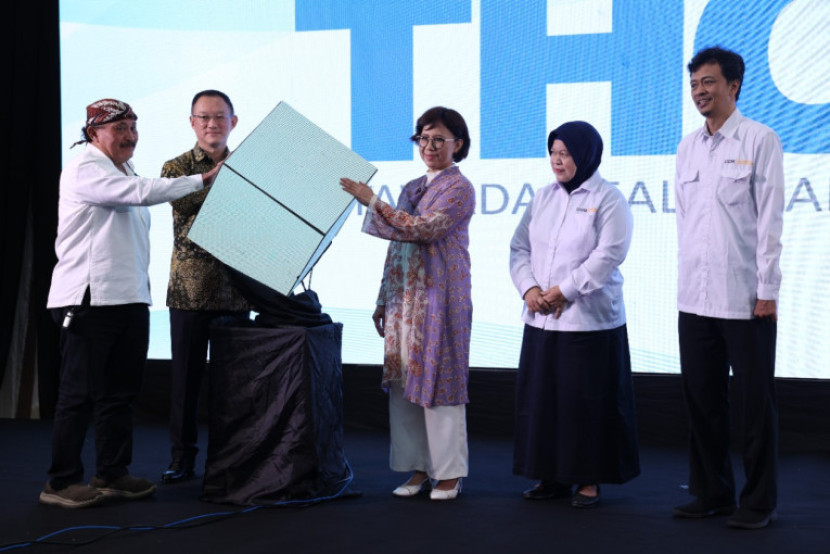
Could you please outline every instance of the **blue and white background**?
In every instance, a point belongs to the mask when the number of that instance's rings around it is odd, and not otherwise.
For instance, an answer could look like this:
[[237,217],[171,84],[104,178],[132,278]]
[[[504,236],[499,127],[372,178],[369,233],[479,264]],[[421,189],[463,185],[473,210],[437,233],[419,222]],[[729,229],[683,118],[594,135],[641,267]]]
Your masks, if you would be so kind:
[[[107,96],[129,101],[139,115],[140,142],[133,161],[140,175],[158,175],[163,163],[196,143],[188,119],[192,94],[207,87],[223,90],[232,97],[240,121],[229,142],[233,149],[281,99],[380,168],[371,184],[386,201],[394,202],[402,185],[425,170],[409,138],[416,118],[429,106],[446,105],[462,112],[471,130],[472,148],[461,169],[477,187],[477,212],[471,224],[474,318],[471,366],[513,369],[518,364],[522,302],[508,275],[508,245],[514,229],[533,193],[553,179],[545,149],[548,131],[562,122],[583,118],[598,128],[606,144],[600,172],[628,197],[636,221],[632,248],[622,269],[634,371],[677,373],[676,306],[676,241],[673,188],[675,148],[681,137],[703,124],[689,97],[686,65],[696,49],[719,43],[744,55],[747,71],[739,105],[741,112],[770,126],[780,135],[785,150],[786,202],[777,374],[783,377],[830,378],[830,170],[830,3],[826,0],[284,0],[133,0],[61,0],[62,125],[65,161],[78,152],[67,147],[78,138],[87,103]],[[363,214],[357,208],[315,270],[311,282],[329,314],[344,324],[344,363],[378,364],[382,362],[382,343],[370,323],[387,244],[359,232]],[[151,280],[153,293],[151,358],[169,358],[168,315],[164,305],[172,242],[170,206],[153,207]]]

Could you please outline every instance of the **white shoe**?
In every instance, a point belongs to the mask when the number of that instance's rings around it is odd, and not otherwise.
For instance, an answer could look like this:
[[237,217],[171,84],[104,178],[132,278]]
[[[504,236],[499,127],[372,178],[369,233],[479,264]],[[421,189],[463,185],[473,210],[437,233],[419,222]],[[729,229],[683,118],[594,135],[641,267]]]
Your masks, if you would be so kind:
[[400,497],[410,497],[418,495],[424,488],[429,482],[428,478],[421,482],[422,483],[412,485],[404,484],[400,486],[393,490],[393,495]]
[[452,500],[456,498],[461,491],[461,478],[459,478],[456,483],[454,488],[447,490],[442,490],[433,488],[430,494],[430,500]]

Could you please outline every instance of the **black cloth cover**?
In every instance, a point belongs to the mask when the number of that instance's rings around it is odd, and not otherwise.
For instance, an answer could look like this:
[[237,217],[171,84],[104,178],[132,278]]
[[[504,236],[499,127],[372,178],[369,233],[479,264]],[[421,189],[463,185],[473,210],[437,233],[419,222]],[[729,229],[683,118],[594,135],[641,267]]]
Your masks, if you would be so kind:
[[332,323],[330,316],[322,312],[322,307],[315,292],[310,289],[298,294],[283,295],[257,280],[250,277],[226,265],[228,273],[232,284],[254,308],[257,313],[256,324],[260,326],[269,327],[292,325],[310,327]]
[[241,505],[269,504],[279,501],[325,497],[341,490],[350,474],[343,447],[341,338],[342,324],[336,323],[310,328],[298,327],[270,328],[216,327],[211,330],[209,437],[202,500]]

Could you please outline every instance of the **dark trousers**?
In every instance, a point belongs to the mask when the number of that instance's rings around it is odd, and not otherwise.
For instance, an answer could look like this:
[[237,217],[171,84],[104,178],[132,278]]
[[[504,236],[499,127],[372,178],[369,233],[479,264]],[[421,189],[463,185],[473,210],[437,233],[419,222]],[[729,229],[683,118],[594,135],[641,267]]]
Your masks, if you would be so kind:
[[[93,423],[96,451],[96,475],[107,480],[113,480],[125,475],[132,456],[133,402],[140,389],[149,340],[149,309],[144,303],[101,307],[77,307],[69,327],[62,327],[60,339],[61,361],[59,395],[55,413],[52,444],[52,462],[49,472],[51,487],[58,489],[80,482],[85,474],[81,456],[87,429]],[[55,309],[52,314],[59,323],[63,321],[64,309]]]
[[769,319],[733,320],[706,317],[680,312],[678,324],[683,393],[690,425],[690,493],[707,501],[735,501],[734,476],[729,456],[730,438],[730,395],[729,369],[731,365],[733,377],[734,398],[739,407],[735,428],[744,440],[742,453],[746,482],[738,500],[742,507],[766,511],[774,509],[777,503],[778,416],[774,379],[777,324]]
[[210,310],[183,310],[170,308],[172,371],[170,422],[171,455],[173,460],[192,466],[198,451],[198,404],[203,376],[205,372],[210,327],[212,322],[222,316],[247,318],[248,312],[234,312]]

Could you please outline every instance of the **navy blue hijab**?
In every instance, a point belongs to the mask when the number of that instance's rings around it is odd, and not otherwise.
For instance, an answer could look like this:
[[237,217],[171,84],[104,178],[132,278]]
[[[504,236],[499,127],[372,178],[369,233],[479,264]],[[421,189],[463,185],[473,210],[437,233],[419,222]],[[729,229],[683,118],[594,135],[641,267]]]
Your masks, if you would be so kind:
[[581,121],[573,121],[562,124],[550,133],[547,142],[549,155],[554,141],[558,139],[562,141],[570,153],[576,165],[577,170],[573,178],[565,183],[560,183],[568,192],[572,192],[593,175],[600,165],[603,148],[603,142],[597,130],[587,122]]

